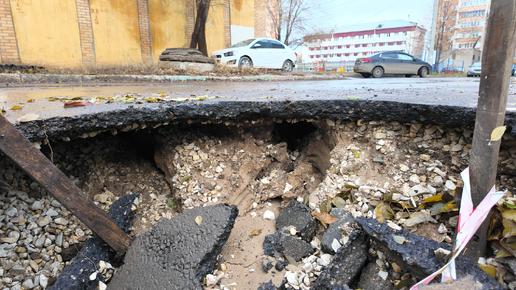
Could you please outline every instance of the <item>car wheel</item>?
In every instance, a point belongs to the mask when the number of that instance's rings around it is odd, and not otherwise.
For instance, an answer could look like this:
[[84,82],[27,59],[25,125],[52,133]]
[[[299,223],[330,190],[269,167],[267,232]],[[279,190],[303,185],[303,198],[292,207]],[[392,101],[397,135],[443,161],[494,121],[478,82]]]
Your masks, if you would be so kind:
[[379,78],[383,76],[384,72],[383,68],[381,67],[375,67],[372,72],[372,76],[375,78]]
[[292,72],[293,68],[293,64],[292,61],[288,60],[286,60],[283,64],[282,69],[283,71],[288,72]]
[[428,74],[428,68],[426,67],[421,67],[418,72],[418,74],[421,78],[425,78]]
[[252,68],[253,66],[253,64],[250,58],[246,57],[242,57],[239,62],[238,66],[240,69],[247,68]]
[[371,74],[363,73],[361,74],[363,78],[368,78],[372,75]]

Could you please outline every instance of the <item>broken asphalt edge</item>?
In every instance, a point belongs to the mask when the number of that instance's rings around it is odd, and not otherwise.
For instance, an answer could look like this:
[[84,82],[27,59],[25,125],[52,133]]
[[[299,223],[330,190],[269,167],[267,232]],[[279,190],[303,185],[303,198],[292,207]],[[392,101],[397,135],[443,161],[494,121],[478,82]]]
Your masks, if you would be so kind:
[[[145,124],[148,128],[178,122],[199,123],[208,121],[217,122],[229,121],[246,123],[252,120],[283,120],[287,119],[308,120],[320,120],[325,119],[351,121],[362,119],[367,121],[378,120],[389,122],[396,121],[402,123],[430,123],[447,127],[460,127],[471,130],[474,126],[476,113],[476,108],[466,107],[418,104],[387,101],[353,100],[346,99],[304,100],[253,100],[246,101],[223,99],[212,99],[203,101],[173,102],[150,104],[140,104],[130,105],[108,104],[96,106],[90,106],[91,110],[67,117],[59,116],[22,123],[14,124],[30,141],[40,141],[49,138],[67,137],[72,138],[78,137],[85,133],[96,132],[114,129],[125,131],[131,125],[133,130]],[[506,111],[505,125],[512,128],[512,133],[515,134],[516,112]]]
[[6,74],[4,73],[0,75],[0,83],[19,84],[70,83],[132,83],[151,82],[166,83],[196,81],[281,81],[304,80],[332,80],[345,78],[349,75],[336,74],[338,75],[303,75],[295,73],[288,75],[262,75],[240,76],[197,76],[175,75],[68,75],[46,74]]

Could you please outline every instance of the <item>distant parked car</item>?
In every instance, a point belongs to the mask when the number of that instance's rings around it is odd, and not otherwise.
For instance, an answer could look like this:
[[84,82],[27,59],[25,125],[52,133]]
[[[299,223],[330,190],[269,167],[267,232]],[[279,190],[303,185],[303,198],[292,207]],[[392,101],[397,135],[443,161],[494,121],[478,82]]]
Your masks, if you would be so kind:
[[418,59],[407,53],[394,51],[389,51],[380,53],[364,58],[358,58],[355,63],[354,70],[355,73],[360,73],[365,78],[372,76],[376,78],[382,77],[384,74],[405,75],[406,77],[410,77],[416,74],[423,78],[427,76],[432,70],[432,66],[428,63]]
[[480,77],[481,73],[481,62],[475,62],[477,63],[473,63],[468,70],[467,75],[469,77],[473,77],[477,76]]
[[511,73],[512,76],[515,76],[516,72],[516,65],[513,65],[513,67]]
[[217,63],[224,64],[235,67],[244,68],[252,68],[250,67],[277,69],[281,69],[285,71],[292,71],[294,67],[297,54],[291,49],[277,40],[265,38],[259,38],[255,39],[249,39],[235,44],[225,49],[213,52],[211,56],[215,59]]

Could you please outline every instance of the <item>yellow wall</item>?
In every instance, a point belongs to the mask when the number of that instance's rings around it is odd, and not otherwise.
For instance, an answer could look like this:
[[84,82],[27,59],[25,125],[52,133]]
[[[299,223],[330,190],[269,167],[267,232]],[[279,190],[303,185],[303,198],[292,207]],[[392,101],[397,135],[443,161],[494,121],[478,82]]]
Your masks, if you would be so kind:
[[212,0],[210,6],[208,17],[206,25],[206,36],[208,55],[211,55],[211,52],[225,48],[224,33],[224,9],[223,0]]
[[254,27],[254,0],[231,0],[230,13],[231,25],[235,25],[249,27]]
[[117,64],[138,63],[142,61],[137,5],[136,0],[90,0],[90,3],[95,45],[95,49],[97,64]]
[[67,65],[71,66],[81,64],[82,56],[75,0],[11,0],[12,15],[17,38],[20,57],[22,63],[37,64],[44,64],[52,60],[52,64],[57,65]]
[[149,0],[149,8],[151,32],[152,44],[152,53],[154,61],[158,61],[160,55],[166,48],[183,47],[188,47],[189,45],[186,33],[186,17],[185,0]]

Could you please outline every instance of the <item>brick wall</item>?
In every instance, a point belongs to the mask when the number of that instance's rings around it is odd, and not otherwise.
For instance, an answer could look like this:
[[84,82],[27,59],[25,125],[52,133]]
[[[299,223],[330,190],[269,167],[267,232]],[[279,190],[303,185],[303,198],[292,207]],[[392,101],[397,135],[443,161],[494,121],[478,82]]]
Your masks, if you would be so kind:
[[13,21],[11,13],[10,0],[0,0],[0,52],[2,63],[20,63],[19,53]]
[[267,30],[266,26],[267,20],[267,1],[261,0],[254,0],[254,29],[255,37],[269,37],[266,32]]
[[96,63],[96,59],[94,43],[93,31],[91,13],[90,7],[89,0],[76,0],[77,13],[78,17],[80,38],[81,43],[82,59],[82,63],[87,65],[91,65]]
[[186,29],[187,45],[189,46],[191,41],[191,37],[194,30],[195,22],[195,0],[185,0],[185,4],[186,22]]
[[148,4],[148,0],[137,0],[138,16],[139,20],[140,40],[141,45],[142,61],[145,63],[152,63],[152,47],[151,40],[150,21]]
[[230,17],[230,4],[231,6],[230,0],[224,0],[224,7],[223,11],[224,15],[224,39],[225,47],[229,47],[231,44]]

